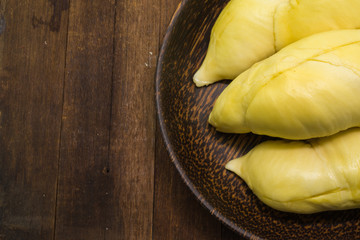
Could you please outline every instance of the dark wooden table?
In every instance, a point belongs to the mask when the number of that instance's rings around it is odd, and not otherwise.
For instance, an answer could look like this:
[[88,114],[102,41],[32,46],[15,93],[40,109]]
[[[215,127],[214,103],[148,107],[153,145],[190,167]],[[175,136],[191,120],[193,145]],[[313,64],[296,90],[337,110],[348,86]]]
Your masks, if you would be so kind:
[[237,235],[222,225],[201,205],[187,188],[172,164],[165,148],[156,118],[154,76],[159,49],[168,24],[180,0],[0,0],[0,240],[17,239],[25,240],[130,239],[138,240],[149,239],[190,239],[221,240],[240,239]]

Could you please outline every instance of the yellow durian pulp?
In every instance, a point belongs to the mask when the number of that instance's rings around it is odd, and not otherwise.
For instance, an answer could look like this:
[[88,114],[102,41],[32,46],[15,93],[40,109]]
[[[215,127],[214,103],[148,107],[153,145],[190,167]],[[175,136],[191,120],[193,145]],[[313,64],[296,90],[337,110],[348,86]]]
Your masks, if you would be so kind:
[[354,29],[360,27],[360,19],[359,15],[360,7],[360,0],[231,0],[221,13],[218,18],[212,30],[208,50],[204,61],[199,69],[194,76],[194,81],[197,86],[202,86],[210,84],[222,79],[233,79],[257,62],[265,59],[289,44],[298,40],[316,33],[339,29]]
[[313,35],[291,44],[269,58],[258,63],[240,75],[226,87],[216,101],[213,109],[209,117],[209,121],[218,131],[232,133],[243,133],[252,132],[257,134],[296,140],[327,136],[352,127],[360,126],[360,30],[336,30]]
[[267,141],[260,144],[253,148],[248,154],[227,163],[226,168],[240,176],[259,199],[270,207],[282,211],[306,214],[330,210],[342,210],[354,208],[360,208],[360,128],[353,128],[329,137],[314,139],[307,141],[289,141],[281,140]]
[[290,0],[283,4],[278,5],[274,17],[274,31],[276,52],[289,44],[298,40],[316,33],[339,29],[354,29],[360,27],[359,10],[360,12],[360,0]]
[[286,2],[288,0],[231,0],[223,10],[216,21],[212,30],[207,54],[202,65],[194,76],[194,81],[197,86],[204,86],[222,79],[233,79],[239,75],[239,73],[250,67],[253,63],[272,55],[275,51],[274,47],[273,26],[273,16],[277,5],[282,2]]

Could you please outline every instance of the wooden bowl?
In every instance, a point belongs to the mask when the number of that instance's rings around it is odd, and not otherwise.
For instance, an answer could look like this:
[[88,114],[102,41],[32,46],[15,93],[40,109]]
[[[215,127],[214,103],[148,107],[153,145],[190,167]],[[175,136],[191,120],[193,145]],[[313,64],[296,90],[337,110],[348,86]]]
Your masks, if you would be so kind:
[[274,210],[260,202],[241,178],[223,168],[228,161],[247,152],[265,138],[251,134],[239,135],[219,133],[206,122],[215,100],[228,83],[224,81],[207,87],[197,88],[192,81],[192,76],[199,67],[205,55],[212,25],[220,12],[228,1],[224,0],[184,0],[180,5],[171,22],[164,40],[158,63],[156,81],[156,96],[158,116],[163,136],[172,160],[187,185],[206,208],[221,221],[244,237],[255,239],[355,239],[360,237],[360,211],[356,210],[325,212],[317,214],[303,215],[286,213]]

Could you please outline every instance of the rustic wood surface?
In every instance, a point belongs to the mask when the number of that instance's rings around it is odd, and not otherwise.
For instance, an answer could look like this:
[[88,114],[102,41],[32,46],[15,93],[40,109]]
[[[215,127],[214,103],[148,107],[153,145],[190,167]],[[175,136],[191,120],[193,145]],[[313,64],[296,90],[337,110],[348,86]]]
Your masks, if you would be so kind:
[[186,239],[225,240],[242,239],[219,222],[199,203],[183,182],[167,154],[156,118],[154,76],[159,49],[169,22],[180,0],[94,0],[90,1],[76,0],[0,0],[0,240],[19,239],[62,239],[66,240],[77,239]]

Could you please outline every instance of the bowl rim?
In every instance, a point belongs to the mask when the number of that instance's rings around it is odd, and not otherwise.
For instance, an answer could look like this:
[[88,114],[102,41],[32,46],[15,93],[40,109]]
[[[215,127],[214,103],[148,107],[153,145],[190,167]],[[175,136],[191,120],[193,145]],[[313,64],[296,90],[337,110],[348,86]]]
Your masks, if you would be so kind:
[[201,204],[201,205],[209,210],[211,215],[213,215],[219,220],[223,223],[229,228],[246,238],[250,239],[251,237],[255,237],[260,238],[254,234],[246,231],[224,216],[209,203],[201,194],[196,188],[192,181],[188,178],[177,157],[172,145],[169,137],[166,130],[166,125],[163,117],[161,96],[160,85],[162,74],[161,74],[163,66],[162,62],[167,49],[169,46],[169,40],[173,32],[171,31],[178,21],[180,15],[190,0],[182,0],[177,7],[172,17],[168,26],[164,37],[162,43],[159,53],[156,70],[155,85],[156,108],[157,116],[161,131],[166,147],[166,148],[171,160],[180,174],[182,179]]

